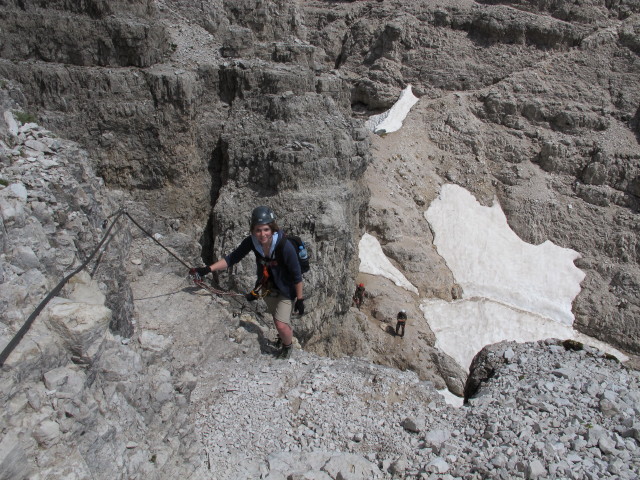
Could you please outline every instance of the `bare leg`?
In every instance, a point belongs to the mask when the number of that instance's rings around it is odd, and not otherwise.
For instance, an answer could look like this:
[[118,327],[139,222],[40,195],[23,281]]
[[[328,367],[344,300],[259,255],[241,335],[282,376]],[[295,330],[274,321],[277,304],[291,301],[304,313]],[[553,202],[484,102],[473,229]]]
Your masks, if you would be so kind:
[[287,324],[283,322],[279,321],[274,318],[274,323],[283,344],[287,346],[292,344],[292,340],[293,334],[292,328]]

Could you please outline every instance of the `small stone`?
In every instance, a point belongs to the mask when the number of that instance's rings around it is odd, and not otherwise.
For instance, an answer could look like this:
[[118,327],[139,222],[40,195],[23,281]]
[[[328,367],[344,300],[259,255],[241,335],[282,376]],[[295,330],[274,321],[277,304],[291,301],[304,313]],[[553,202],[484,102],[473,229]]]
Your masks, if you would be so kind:
[[25,270],[40,268],[40,262],[38,258],[34,252],[30,247],[26,246],[17,246],[12,252],[12,262],[16,265]]
[[49,420],[45,420],[34,430],[33,435],[39,445],[45,448],[49,448],[54,445],[58,441],[61,434],[60,427],[58,423],[54,421]]
[[139,343],[140,343],[143,349],[156,352],[160,352],[163,351],[171,344],[172,340],[170,337],[168,338],[160,334],[145,330],[140,335],[138,338]]
[[603,454],[611,454],[615,452],[616,451],[614,442],[607,436],[602,436],[598,441],[598,446]]
[[576,375],[575,374],[572,370],[565,368],[559,368],[557,369],[552,371],[552,374],[560,378],[571,378]]
[[566,461],[572,463],[580,463],[582,459],[581,458],[578,454],[571,452],[573,453],[569,453],[566,458]]
[[447,472],[450,468],[448,464],[444,459],[440,457],[436,457],[427,464],[426,469],[427,471],[432,473],[443,474]]
[[505,455],[501,454],[497,455],[491,459],[491,464],[498,468],[500,468],[505,467],[507,463],[507,459]]
[[603,427],[595,425],[587,430],[586,440],[587,438],[587,445],[590,447],[597,445],[599,441],[606,433]]
[[25,146],[29,148],[38,152],[43,152],[52,153],[48,146],[41,142],[37,140],[28,140],[25,142]]
[[403,477],[409,465],[406,456],[402,456],[398,458],[390,465],[388,470],[391,474]]
[[512,362],[510,361],[515,357],[515,353],[512,348],[509,347],[504,353],[503,356],[508,362]]
[[620,435],[624,438],[633,438],[638,442],[640,443],[640,426],[634,426],[634,427],[627,429]]
[[26,393],[29,405],[36,411],[40,410],[42,406],[42,402],[40,397],[35,389],[29,389]]
[[420,429],[415,419],[408,417],[406,418],[405,418],[401,424],[403,428],[407,431],[414,433],[419,433]]
[[545,476],[548,473],[540,461],[536,459],[532,460],[534,461],[529,462],[525,472],[527,479],[533,479]]
[[450,431],[445,429],[435,429],[437,430],[432,430],[426,433],[424,438],[425,442],[429,447],[439,449],[451,436]]
[[13,183],[7,187],[7,191],[11,193],[14,197],[19,199],[24,202],[26,202],[28,195],[26,187],[21,183]]
[[601,411],[605,417],[612,417],[621,412],[614,402],[604,397],[600,402],[599,406]]
[[14,117],[11,111],[7,110],[4,113],[4,118],[6,123],[8,127],[9,133],[16,138],[19,132],[19,128],[17,122]]

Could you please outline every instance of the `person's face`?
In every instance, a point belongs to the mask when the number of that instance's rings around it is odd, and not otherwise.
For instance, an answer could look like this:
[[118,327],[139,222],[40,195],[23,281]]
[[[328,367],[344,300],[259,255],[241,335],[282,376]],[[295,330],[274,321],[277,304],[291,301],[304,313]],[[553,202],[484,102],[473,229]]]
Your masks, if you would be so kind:
[[260,244],[267,244],[271,240],[273,233],[269,225],[257,225],[253,228],[252,232]]

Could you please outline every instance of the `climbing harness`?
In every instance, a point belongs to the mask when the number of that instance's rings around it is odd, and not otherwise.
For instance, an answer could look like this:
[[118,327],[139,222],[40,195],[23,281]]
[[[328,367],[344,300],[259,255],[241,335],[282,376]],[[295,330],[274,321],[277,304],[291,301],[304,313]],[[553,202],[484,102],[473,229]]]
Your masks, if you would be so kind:
[[264,259],[259,261],[262,265],[262,275],[254,289],[249,293],[257,298],[263,298],[270,294],[271,290],[272,281],[270,279],[271,276],[268,267],[272,265],[277,264],[277,262]]

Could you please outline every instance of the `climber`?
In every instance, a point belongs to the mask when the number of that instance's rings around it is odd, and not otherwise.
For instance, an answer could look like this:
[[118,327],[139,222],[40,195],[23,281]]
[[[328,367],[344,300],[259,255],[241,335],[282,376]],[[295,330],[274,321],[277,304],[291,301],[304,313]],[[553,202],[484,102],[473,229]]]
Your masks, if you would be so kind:
[[[225,269],[239,262],[253,249],[256,259],[257,280],[253,290],[245,296],[249,302],[263,297],[269,313],[273,315],[274,324],[282,343],[282,347],[277,354],[278,358],[286,359],[290,357],[292,349],[293,333],[291,322],[291,311],[304,315],[304,303],[302,274],[296,252],[291,242],[285,240],[284,232],[277,227],[275,214],[267,206],[258,206],[252,212],[250,222],[250,234],[229,254],[209,266],[191,269],[191,272],[203,276],[209,273]],[[276,256],[276,246],[281,250],[281,254]]]
[[353,302],[359,310],[361,306],[364,302],[365,292],[365,287],[363,283],[360,283],[356,288],[355,292],[353,296]]
[[[399,337],[403,337],[405,332],[405,327],[407,319],[407,317],[406,310],[402,309],[397,315],[397,321],[395,330],[395,334],[401,336]],[[400,332],[401,329],[401,334]]]

